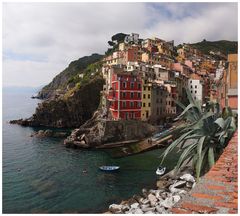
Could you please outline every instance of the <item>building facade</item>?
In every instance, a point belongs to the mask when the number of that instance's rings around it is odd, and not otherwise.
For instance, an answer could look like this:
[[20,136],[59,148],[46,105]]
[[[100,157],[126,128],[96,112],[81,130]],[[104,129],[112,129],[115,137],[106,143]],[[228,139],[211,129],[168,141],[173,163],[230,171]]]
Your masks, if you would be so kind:
[[121,72],[117,71],[113,71],[112,74],[111,87],[109,91],[108,97],[109,105],[109,109],[111,117],[114,120],[118,120],[122,119],[126,120],[131,119],[135,119],[140,120],[141,118],[141,112],[142,90],[142,81],[140,77],[137,72],[137,71],[130,72],[122,71]]

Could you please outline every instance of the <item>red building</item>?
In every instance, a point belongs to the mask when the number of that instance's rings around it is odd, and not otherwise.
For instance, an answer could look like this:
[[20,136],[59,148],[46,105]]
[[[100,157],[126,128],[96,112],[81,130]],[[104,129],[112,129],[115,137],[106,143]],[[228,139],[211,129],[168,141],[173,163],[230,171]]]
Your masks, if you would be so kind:
[[139,75],[138,75],[136,71],[128,72],[123,72],[125,71],[119,72],[113,71],[112,76],[111,82],[111,86],[108,97],[108,101],[110,102],[110,106],[109,109],[111,113],[111,115],[114,120],[125,119],[125,120],[130,119],[141,119],[141,104],[142,84],[141,79]]

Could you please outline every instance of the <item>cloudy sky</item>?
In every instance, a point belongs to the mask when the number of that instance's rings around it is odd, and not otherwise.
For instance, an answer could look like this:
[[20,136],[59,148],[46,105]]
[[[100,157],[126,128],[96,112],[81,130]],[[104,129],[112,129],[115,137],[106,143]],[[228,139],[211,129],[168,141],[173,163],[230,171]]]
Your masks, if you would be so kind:
[[71,61],[92,53],[98,53],[103,54],[108,47],[107,42],[114,34],[119,32],[128,33],[134,32],[139,34],[143,38],[156,36],[166,40],[174,40],[176,44],[184,42],[195,42],[202,41],[204,38],[208,40],[237,40],[237,3],[130,3],[3,3],[3,86],[38,86],[46,84],[51,81],[53,77],[63,70]]

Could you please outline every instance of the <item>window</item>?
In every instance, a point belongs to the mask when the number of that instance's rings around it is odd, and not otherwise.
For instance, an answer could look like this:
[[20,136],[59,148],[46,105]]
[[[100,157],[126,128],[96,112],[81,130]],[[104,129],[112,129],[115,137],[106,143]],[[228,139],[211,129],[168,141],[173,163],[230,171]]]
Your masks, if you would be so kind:
[[193,93],[192,89],[191,92],[192,93]]
[[156,102],[157,103],[159,103],[159,99],[157,97]]
[[125,107],[126,109],[126,102],[124,100],[122,104],[124,109]]
[[162,103],[162,98],[160,101],[161,105]]
[[150,94],[148,94],[148,99],[150,99]]
[[134,87],[134,83],[132,81],[130,85],[131,89],[135,88]]
[[143,103],[143,107],[145,107],[145,103]]
[[131,98],[134,98],[134,92],[131,92],[130,95]]
[[123,82],[123,88],[126,88],[126,82]]
[[148,107],[152,106],[150,105],[152,104],[148,103]]
[[141,84],[139,82],[138,84],[138,88],[140,91],[141,87]]
[[148,91],[152,90],[151,89],[150,85],[148,88]]
[[124,91],[122,94],[123,98],[126,98],[126,93]]
[[141,108],[141,102],[138,102],[138,107]]
[[197,91],[194,92],[197,93]]
[[141,96],[141,93],[138,93],[138,97],[140,100]]
[[192,80],[189,82],[192,83]]
[[159,108],[157,106],[157,115],[159,115]]
[[131,120],[132,116],[132,113],[129,113],[129,117]]
[[195,85],[195,88],[197,88],[197,85]]
[[196,97],[193,98],[196,100]]
[[144,85],[144,91],[146,91],[146,87]]
[[191,88],[192,90],[192,86],[191,84]]
[[159,90],[157,88],[156,94],[159,95]]

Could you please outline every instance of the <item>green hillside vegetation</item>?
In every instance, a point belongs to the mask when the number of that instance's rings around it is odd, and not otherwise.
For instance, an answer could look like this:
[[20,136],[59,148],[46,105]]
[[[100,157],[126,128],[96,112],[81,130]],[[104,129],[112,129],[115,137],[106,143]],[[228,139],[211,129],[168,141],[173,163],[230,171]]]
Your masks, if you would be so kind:
[[199,50],[205,54],[209,54],[210,51],[219,52],[219,51],[223,54],[227,56],[229,54],[237,53],[238,51],[238,42],[236,41],[229,41],[225,40],[215,41],[208,41],[204,40],[201,42],[190,44],[193,47]]
[[[67,86],[70,84],[69,79],[79,74],[84,73],[85,69],[91,64],[92,64],[101,60],[103,56],[98,54],[92,54],[91,56],[87,56],[80,58],[77,60],[71,62],[68,67],[56,76],[53,80],[40,91],[38,95],[39,97],[44,99],[49,98],[57,92],[54,91],[58,90],[62,90],[65,91],[67,90]],[[75,85],[71,86],[74,87],[74,86]]]
[[[89,65],[80,73],[76,75],[71,76],[68,81],[67,83],[72,86],[74,86],[74,87],[67,91],[64,96],[64,99],[66,99],[70,96],[74,94],[74,92],[78,91],[81,87],[86,85],[87,84],[92,80],[100,76],[101,66],[102,68],[102,64],[101,62],[97,62]],[[83,77],[78,76],[81,74],[83,74]]]

